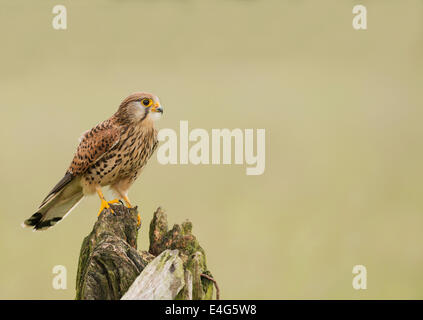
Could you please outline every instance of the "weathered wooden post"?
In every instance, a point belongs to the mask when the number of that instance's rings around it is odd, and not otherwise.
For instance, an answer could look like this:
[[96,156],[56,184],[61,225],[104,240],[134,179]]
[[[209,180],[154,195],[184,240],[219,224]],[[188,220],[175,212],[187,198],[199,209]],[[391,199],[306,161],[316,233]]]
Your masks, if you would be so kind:
[[187,221],[168,230],[167,217],[161,208],[157,209],[151,222],[149,235],[150,245],[149,251],[137,251],[137,208],[129,209],[122,205],[112,205],[113,213],[106,209],[102,212],[92,231],[84,240],[81,247],[78,267],[76,287],[76,299],[180,299],[184,300],[197,299],[212,299],[214,283],[217,290],[216,295],[219,299],[219,290],[211,274],[207,269],[205,253],[192,233],[192,224]]

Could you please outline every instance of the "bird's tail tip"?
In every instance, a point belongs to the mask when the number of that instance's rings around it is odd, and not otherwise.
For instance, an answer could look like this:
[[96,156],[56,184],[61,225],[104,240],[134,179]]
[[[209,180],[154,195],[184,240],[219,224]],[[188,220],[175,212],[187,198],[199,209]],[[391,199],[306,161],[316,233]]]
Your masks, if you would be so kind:
[[22,224],[21,222],[21,227],[24,228],[30,228],[30,226],[26,224],[25,223],[24,221]]
[[33,227],[35,232],[37,230],[36,226],[38,225],[41,220],[43,216],[42,213],[38,212],[37,212],[31,216],[31,217],[27,219],[22,223],[21,222],[21,227],[26,228],[31,228]]

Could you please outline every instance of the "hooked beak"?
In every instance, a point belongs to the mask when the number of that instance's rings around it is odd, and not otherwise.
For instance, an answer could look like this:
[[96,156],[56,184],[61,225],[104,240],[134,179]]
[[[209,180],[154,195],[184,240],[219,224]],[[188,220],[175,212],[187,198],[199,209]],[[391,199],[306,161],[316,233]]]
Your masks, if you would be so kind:
[[163,114],[163,108],[159,105],[161,104],[156,103],[152,108],[151,111],[154,112],[159,112]]

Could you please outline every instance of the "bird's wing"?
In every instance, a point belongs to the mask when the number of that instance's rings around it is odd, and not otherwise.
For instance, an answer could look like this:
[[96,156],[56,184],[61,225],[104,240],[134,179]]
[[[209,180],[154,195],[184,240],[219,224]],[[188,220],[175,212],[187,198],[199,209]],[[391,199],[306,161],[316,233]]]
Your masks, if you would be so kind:
[[114,147],[119,143],[120,133],[119,127],[109,120],[106,120],[83,134],[76,152],[68,171],[74,176],[84,173],[87,169],[103,157]]
[[43,201],[37,212],[24,222],[24,226],[34,227],[35,230],[43,230],[52,226],[65,217],[82,199],[84,195],[80,184],[78,175],[83,174],[86,170],[100,159],[105,156],[118,144],[120,136],[120,128],[109,119],[101,123],[92,129],[84,133],[80,139],[80,143],[70,166],[65,175],[51,191]]

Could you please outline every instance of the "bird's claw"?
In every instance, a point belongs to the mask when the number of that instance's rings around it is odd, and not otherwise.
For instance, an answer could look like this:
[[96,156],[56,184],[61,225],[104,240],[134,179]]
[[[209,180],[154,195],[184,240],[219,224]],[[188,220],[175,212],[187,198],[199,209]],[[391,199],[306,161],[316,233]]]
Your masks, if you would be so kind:
[[141,226],[141,217],[139,213],[137,215],[137,227],[140,228]]
[[113,209],[110,206],[110,204],[114,204],[120,202],[120,200],[116,199],[110,201],[102,200],[101,201],[101,205],[98,213],[98,217],[104,209],[109,209],[113,215],[114,214],[115,214]]

